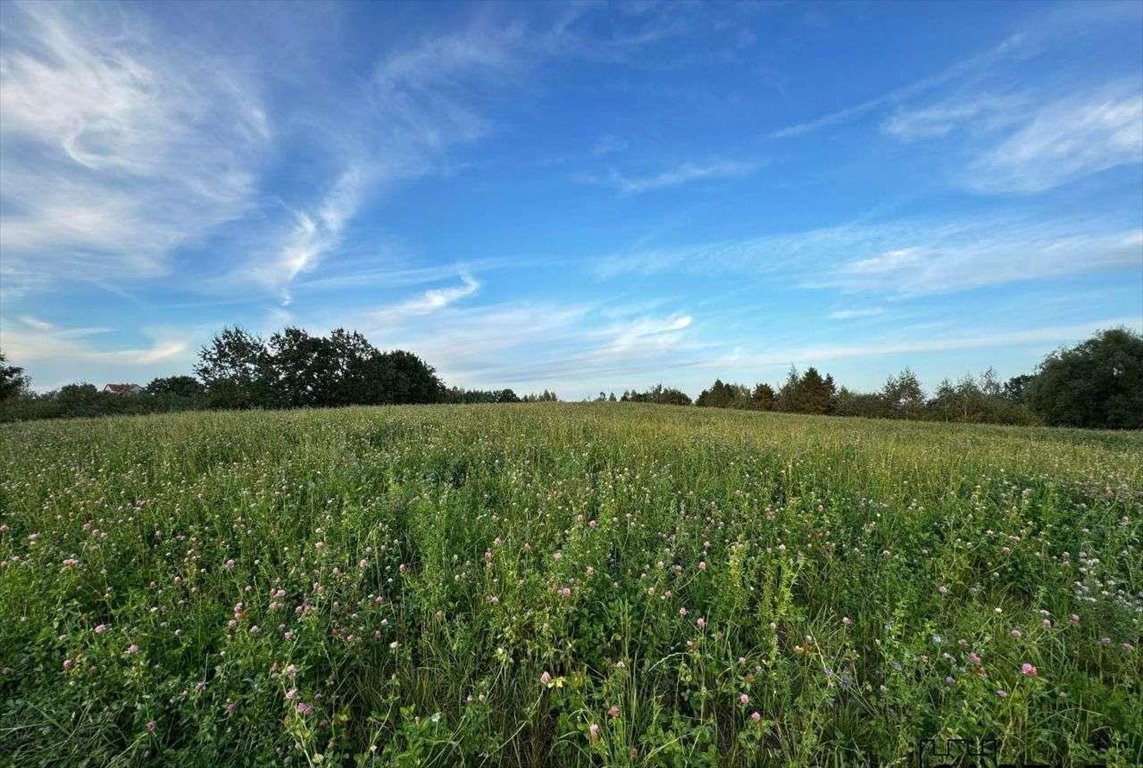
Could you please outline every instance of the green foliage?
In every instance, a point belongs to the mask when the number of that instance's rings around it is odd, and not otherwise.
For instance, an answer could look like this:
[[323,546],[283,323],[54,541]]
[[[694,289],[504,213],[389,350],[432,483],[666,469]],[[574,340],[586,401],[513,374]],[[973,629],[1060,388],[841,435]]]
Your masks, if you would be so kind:
[[805,373],[799,376],[796,369],[791,368],[786,382],[779,392],[777,398],[779,410],[796,413],[815,414],[826,414],[831,412],[836,389],[832,376],[827,375],[823,378],[816,368],[810,366]]
[[556,393],[546,389],[539,393],[533,393],[526,395],[522,398],[522,402],[530,403],[541,402],[559,402],[559,398]]
[[[660,383],[644,392],[632,391],[625,391],[619,400],[623,402],[632,402],[653,403],[663,405],[679,405],[684,406],[692,404],[691,398],[685,393],[675,388],[666,388]],[[604,398],[601,391],[600,396],[601,400],[606,399],[613,403],[616,399],[614,393],[611,393],[610,398]]]
[[1136,429],[1143,428],[1143,336],[1126,329],[1105,330],[1074,348],[1059,350],[1045,359],[1035,380],[1028,385],[1027,398],[1047,423],[1067,426]]
[[1006,395],[1005,390],[997,379],[993,371],[989,369],[977,379],[969,375],[954,384],[946,380],[940,384],[934,396],[927,405],[927,411],[931,418],[944,421],[956,421],[968,423],[1031,424],[1037,423],[1037,417],[1025,404]]
[[0,401],[9,399],[23,393],[26,389],[28,380],[21,367],[6,364],[6,358],[0,351]]
[[237,328],[226,328],[202,349],[195,372],[205,383],[213,408],[269,408],[324,407],[365,404],[435,403],[445,399],[445,388],[433,369],[412,353],[400,350],[384,353],[377,350],[359,333],[337,329],[327,337],[312,336],[301,329],[288,328],[272,335],[268,342]]
[[206,394],[206,389],[203,384],[193,377],[185,375],[178,375],[169,377],[155,378],[144,388],[144,393],[154,395],[164,395],[190,399],[201,397]]
[[270,353],[262,339],[239,328],[226,327],[199,351],[199,361],[194,370],[195,374],[207,387],[212,408],[250,408],[271,403],[273,378],[270,362]]
[[[1134,763],[1143,751],[1143,599],[1143,434],[859,420],[643,406],[545,404],[518,408],[445,407],[179,414],[66,422],[30,422],[0,427],[0,750],[0,765],[247,766],[531,765],[609,766],[842,766],[866,758],[903,765],[921,736],[1000,737],[1004,760]],[[68,402],[87,402],[91,388],[68,389]]]

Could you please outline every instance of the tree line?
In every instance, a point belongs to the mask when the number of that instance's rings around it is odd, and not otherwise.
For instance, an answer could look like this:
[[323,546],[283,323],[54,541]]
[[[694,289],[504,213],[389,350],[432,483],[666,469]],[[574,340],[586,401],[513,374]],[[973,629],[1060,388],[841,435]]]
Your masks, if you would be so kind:
[[[23,370],[0,357],[0,421],[40,418],[133,414],[182,410],[315,407],[432,403],[515,403],[559,401],[552,391],[518,396],[512,389],[478,390],[446,386],[431,366],[409,351],[379,351],[360,333],[338,329],[326,336],[312,335],[298,328],[286,328],[265,339],[239,328],[227,327],[200,350],[193,374],[156,378],[137,394],[126,396],[102,392],[90,383],[71,384],[44,394],[32,393]],[[1045,424],[1093,428],[1143,429],[1143,336],[1127,329],[1104,330],[1081,344],[1049,354],[1034,372],[1001,382],[991,369],[982,375],[944,381],[929,395],[909,368],[889,378],[878,392],[858,392],[836,384],[832,376],[810,366],[803,373],[793,368],[777,389],[764,382],[750,386],[717,380],[693,401],[685,392],[658,384],[645,391],[627,390],[619,397],[601,392],[597,400],[843,416],[1014,424]]]
[[[1090,428],[1143,429],[1143,336],[1126,329],[1109,329],[1074,347],[1058,350],[1045,357],[1034,373],[1019,375],[1002,383],[991,368],[980,376],[967,375],[958,381],[943,380],[931,395],[926,394],[917,376],[909,369],[889,378],[877,392],[859,392],[836,384],[832,376],[810,366],[803,373],[792,367],[784,383],[776,389],[765,382],[750,386],[717,380],[693,401],[695,406],[749,410],[858,417],[1033,425],[1042,424]],[[620,398],[601,392],[596,401],[640,402],[673,405],[692,405],[691,398],[681,391],[658,384],[644,392],[625,391]]]
[[237,327],[226,327],[199,351],[193,374],[156,378],[135,395],[105,393],[89,383],[70,384],[40,395],[30,391],[28,378],[19,367],[7,364],[0,353],[0,421],[43,418],[133,414],[184,410],[323,407],[370,405],[446,403],[521,403],[559,400],[554,391],[520,396],[510,389],[487,391],[447,387],[430,365],[409,351],[379,351],[361,333],[337,329],[326,336],[312,335],[298,328],[285,328],[266,339]]

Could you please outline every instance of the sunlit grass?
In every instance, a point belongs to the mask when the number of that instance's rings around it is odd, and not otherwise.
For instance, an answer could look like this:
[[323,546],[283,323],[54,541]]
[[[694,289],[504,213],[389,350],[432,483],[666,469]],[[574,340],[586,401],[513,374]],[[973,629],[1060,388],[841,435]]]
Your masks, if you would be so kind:
[[1143,754],[1140,637],[1143,633],[1143,435],[837,419],[616,404],[612,405],[440,406],[267,413],[216,413],[12,425],[0,430],[0,759],[12,765],[581,765],[848,765],[868,757],[902,761],[924,736],[999,737],[1006,756],[1132,764]]

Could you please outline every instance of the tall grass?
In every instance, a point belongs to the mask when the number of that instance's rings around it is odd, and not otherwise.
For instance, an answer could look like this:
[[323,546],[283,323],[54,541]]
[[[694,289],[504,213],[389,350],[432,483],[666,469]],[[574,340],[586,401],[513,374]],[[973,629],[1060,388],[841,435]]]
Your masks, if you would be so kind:
[[0,762],[16,766],[380,765],[843,766],[874,758],[903,765],[922,737],[998,737],[1004,757],[1131,765],[1143,760],[1143,546],[1143,435],[834,419],[623,404],[369,408],[306,412],[189,414],[5,426],[0,437]]

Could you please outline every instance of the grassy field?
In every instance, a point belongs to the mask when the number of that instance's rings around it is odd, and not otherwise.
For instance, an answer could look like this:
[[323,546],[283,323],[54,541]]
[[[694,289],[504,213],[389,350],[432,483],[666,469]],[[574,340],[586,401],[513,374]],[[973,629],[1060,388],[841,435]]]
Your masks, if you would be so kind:
[[1143,435],[837,419],[648,406],[604,405],[371,407],[331,411],[183,415],[10,425],[0,430],[0,760],[5,766],[434,765],[842,766],[870,758],[902,764],[924,736],[998,737],[1005,756],[1136,765],[1143,754]]

